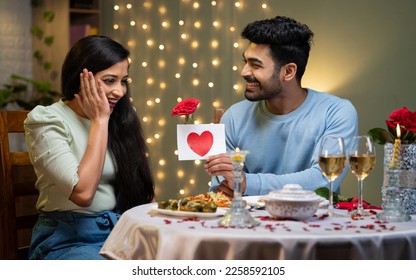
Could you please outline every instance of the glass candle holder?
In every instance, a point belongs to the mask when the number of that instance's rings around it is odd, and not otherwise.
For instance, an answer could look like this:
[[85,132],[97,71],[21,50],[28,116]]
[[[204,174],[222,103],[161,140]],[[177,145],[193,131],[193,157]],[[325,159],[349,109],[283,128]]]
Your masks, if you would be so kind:
[[402,170],[393,168],[386,171],[388,178],[388,184],[385,188],[385,197],[382,204],[383,211],[377,214],[377,219],[383,222],[403,222],[408,221],[411,219],[410,215],[406,214],[403,210],[401,203],[400,193],[399,186],[399,179],[401,171]]
[[234,151],[230,151],[229,154],[232,160],[234,169],[234,195],[231,207],[224,216],[219,222],[220,225],[228,227],[252,227],[256,226],[260,224],[260,222],[253,218],[245,207],[242,199],[242,195],[241,186],[243,179],[243,169],[246,155],[249,153],[245,150],[236,150]]

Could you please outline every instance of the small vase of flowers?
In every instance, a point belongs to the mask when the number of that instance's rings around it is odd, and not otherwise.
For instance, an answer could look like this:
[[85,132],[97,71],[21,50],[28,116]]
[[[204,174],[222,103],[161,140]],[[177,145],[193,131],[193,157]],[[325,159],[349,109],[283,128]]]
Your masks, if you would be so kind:
[[388,172],[387,172],[395,158],[395,153],[398,154],[398,167],[401,171],[399,179],[401,205],[406,214],[416,214],[416,112],[410,111],[407,107],[403,107],[392,112],[386,121],[387,129],[379,128],[373,128],[367,132],[377,144],[384,145],[384,173],[382,193],[382,198],[384,202],[385,197],[386,187],[389,181]]

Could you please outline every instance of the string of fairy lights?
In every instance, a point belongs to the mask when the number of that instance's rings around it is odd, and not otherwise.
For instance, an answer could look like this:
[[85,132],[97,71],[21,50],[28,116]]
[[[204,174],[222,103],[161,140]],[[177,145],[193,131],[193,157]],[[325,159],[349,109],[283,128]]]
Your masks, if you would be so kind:
[[194,0],[129,0],[115,0],[113,6],[113,37],[128,47],[131,53],[130,62],[131,90],[134,104],[142,121],[156,185],[156,194],[160,199],[199,194],[208,190],[211,178],[204,172],[203,161],[177,161],[176,124],[183,123],[183,119],[171,116],[171,110],[181,100],[192,97],[201,100],[200,106],[194,114],[195,123],[212,123],[214,108],[225,108],[244,98],[243,93],[244,85],[239,73],[242,64],[241,57],[245,45],[240,36],[241,29],[248,21],[244,18],[239,26],[237,19],[244,13],[256,11],[258,17],[264,17],[268,12],[268,1]]

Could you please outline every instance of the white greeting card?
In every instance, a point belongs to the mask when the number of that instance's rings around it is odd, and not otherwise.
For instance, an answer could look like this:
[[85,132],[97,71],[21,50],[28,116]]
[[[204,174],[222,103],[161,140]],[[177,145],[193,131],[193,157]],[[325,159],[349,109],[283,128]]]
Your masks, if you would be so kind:
[[181,125],[177,125],[177,134],[178,156],[179,160],[191,160],[204,159],[209,156],[226,152],[225,139],[225,131],[224,124],[185,124]]

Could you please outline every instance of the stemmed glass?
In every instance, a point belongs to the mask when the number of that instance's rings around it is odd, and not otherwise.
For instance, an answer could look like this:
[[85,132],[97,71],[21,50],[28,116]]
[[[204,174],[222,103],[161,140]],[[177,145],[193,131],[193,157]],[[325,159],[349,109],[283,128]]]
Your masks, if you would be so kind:
[[376,155],[374,143],[371,137],[362,135],[364,136],[355,136],[353,137],[349,151],[349,165],[352,172],[358,179],[358,202],[357,209],[353,211],[352,215],[358,215],[363,216],[371,214],[363,209],[363,180],[371,173],[374,168],[376,164]]
[[219,222],[220,225],[230,227],[252,227],[256,226],[260,224],[260,222],[252,217],[249,212],[245,207],[242,198],[241,184],[243,180],[243,169],[246,155],[248,154],[248,150],[239,150],[238,148],[229,152],[233,164],[234,172],[234,192],[232,204],[230,208],[224,216]]
[[322,140],[320,145],[318,162],[322,173],[329,181],[329,197],[328,216],[337,216],[334,214],[333,199],[333,183],[342,173],[345,167],[346,163],[346,155],[344,141],[343,137],[331,136],[325,136]]

